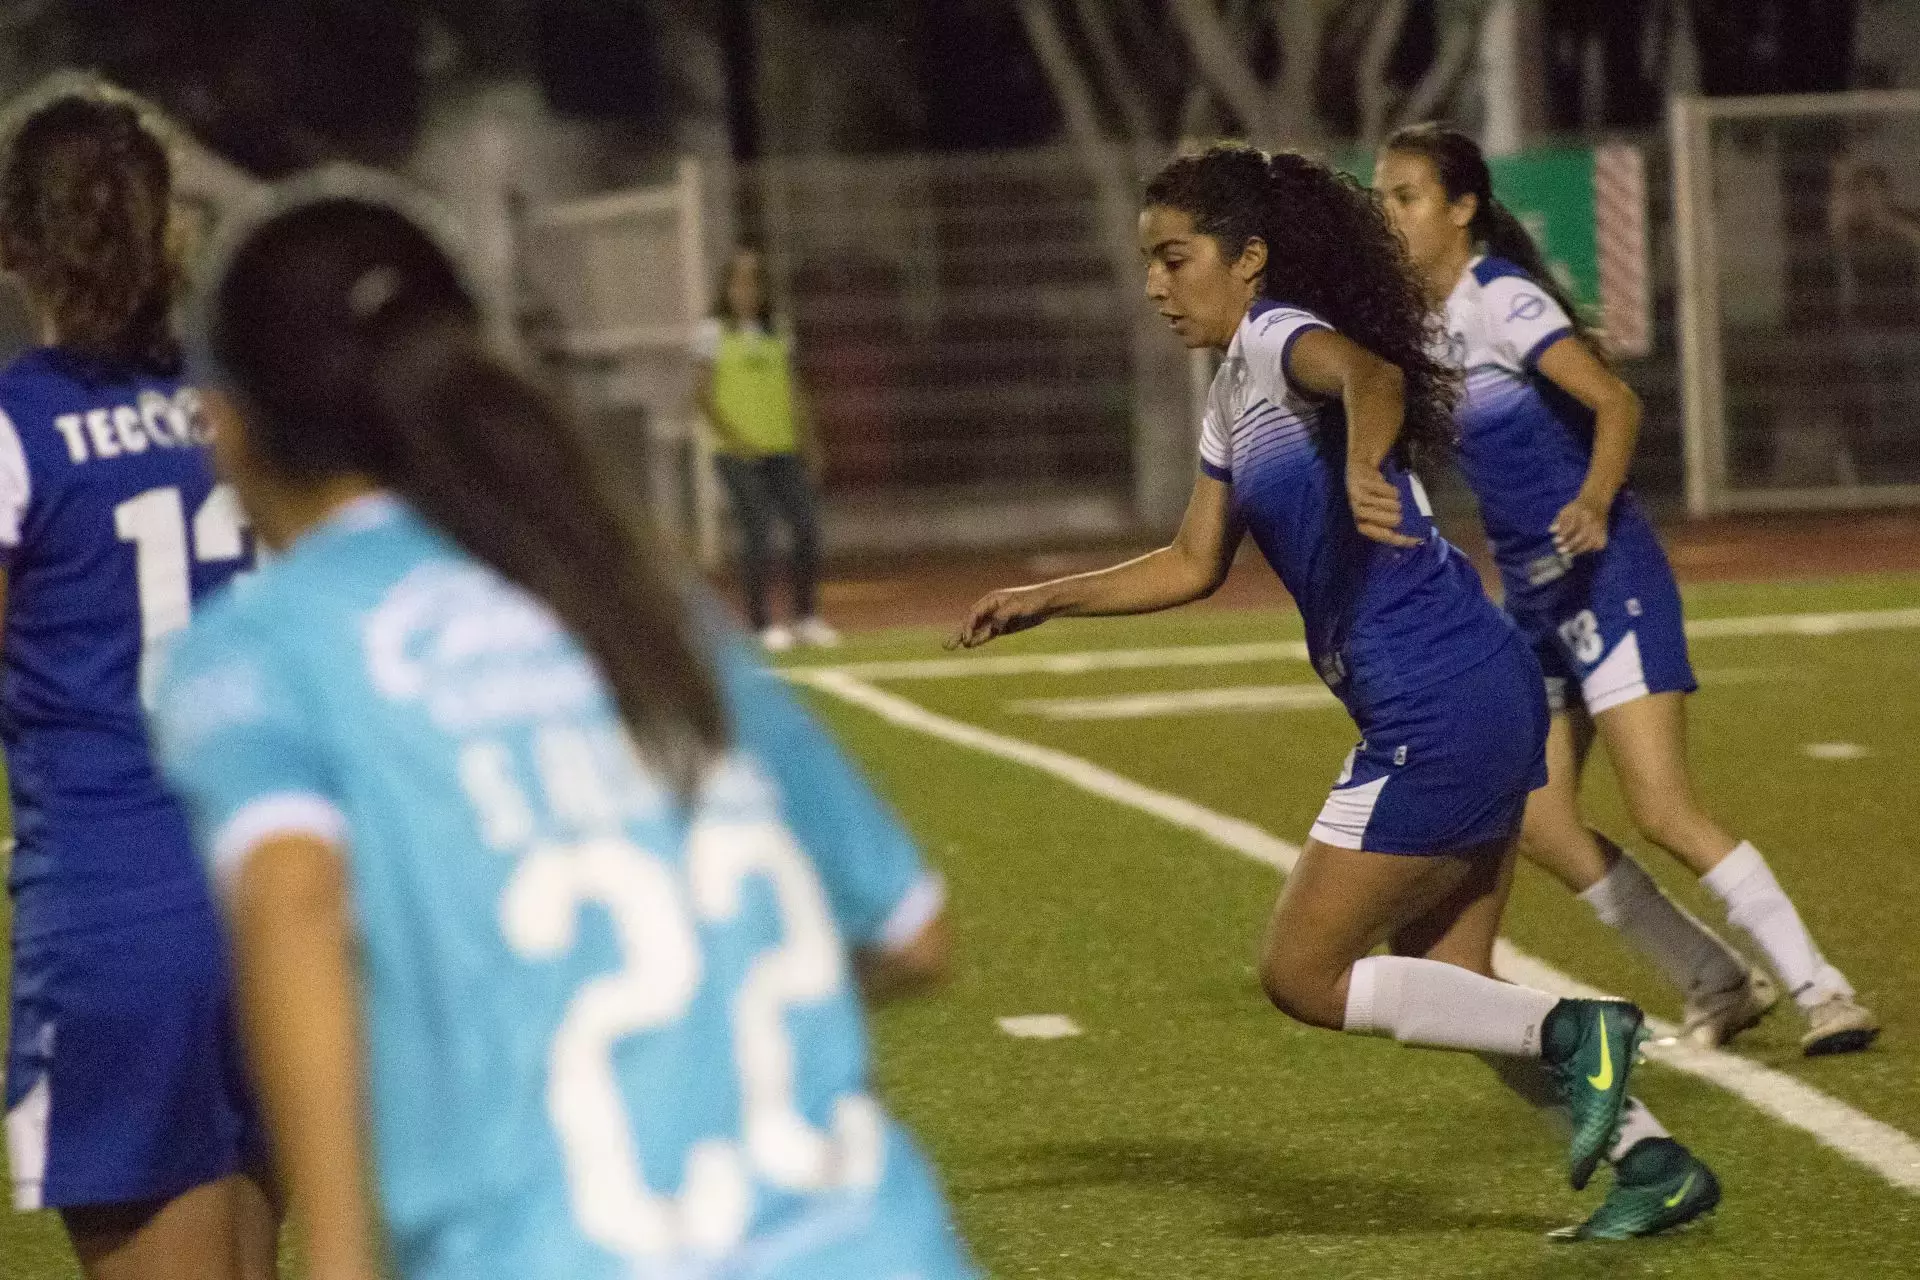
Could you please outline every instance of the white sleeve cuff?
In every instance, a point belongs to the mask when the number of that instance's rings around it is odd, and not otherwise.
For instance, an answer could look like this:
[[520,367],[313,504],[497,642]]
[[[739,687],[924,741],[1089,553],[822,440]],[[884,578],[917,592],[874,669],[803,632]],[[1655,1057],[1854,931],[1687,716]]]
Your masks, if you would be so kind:
[[929,873],[921,877],[896,904],[880,930],[876,945],[883,951],[900,951],[910,946],[941,913],[947,903],[944,881],[936,874]]
[[312,792],[283,792],[258,797],[239,808],[220,829],[212,842],[211,867],[219,891],[229,891],[248,857],[262,843],[273,836],[307,835],[334,845],[342,845],[347,828],[346,816],[328,799]]

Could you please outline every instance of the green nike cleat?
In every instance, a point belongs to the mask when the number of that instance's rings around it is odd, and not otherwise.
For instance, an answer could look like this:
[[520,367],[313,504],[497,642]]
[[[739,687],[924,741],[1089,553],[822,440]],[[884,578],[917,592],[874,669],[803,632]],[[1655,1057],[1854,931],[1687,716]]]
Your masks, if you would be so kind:
[[1549,1013],[1542,1031],[1544,1065],[1554,1072],[1573,1121],[1569,1174],[1573,1189],[1583,1189],[1616,1135],[1639,1045],[1646,1036],[1643,1013],[1629,1002],[1564,999]]
[[1601,1205],[1585,1222],[1549,1233],[1551,1238],[1562,1241],[1617,1240],[1648,1236],[1678,1228],[1713,1210],[1721,1200],[1721,1186],[1710,1168],[1672,1138],[1648,1138],[1636,1144],[1616,1166],[1616,1181]]

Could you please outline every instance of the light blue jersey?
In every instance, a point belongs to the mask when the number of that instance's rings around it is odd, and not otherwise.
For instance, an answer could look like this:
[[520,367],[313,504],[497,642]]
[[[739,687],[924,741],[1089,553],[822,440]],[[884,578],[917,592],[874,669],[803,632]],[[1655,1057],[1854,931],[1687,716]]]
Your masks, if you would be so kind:
[[233,876],[247,852],[269,834],[305,831],[340,841],[351,863],[380,1205],[398,1268],[408,1279],[952,1280],[973,1275],[923,1157],[866,1090],[866,1040],[846,949],[906,942],[938,911],[941,891],[905,835],[781,686],[723,641],[716,656],[736,745],[710,777],[689,819],[635,755],[597,671],[544,608],[466,556],[392,498],[369,498],[346,509],[197,618],[169,661],[157,718],[163,762],[184,796],[216,881]]

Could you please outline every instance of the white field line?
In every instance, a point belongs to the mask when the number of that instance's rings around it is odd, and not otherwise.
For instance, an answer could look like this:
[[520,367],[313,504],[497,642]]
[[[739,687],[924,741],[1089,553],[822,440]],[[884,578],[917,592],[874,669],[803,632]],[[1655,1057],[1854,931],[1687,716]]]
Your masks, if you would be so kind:
[[[1257,711],[1285,712],[1342,708],[1340,702],[1325,685],[1314,681],[1288,684],[1246,685],[1101,696],[1022,699],[1006,703],[1006,711],[1057,721],[1087,721],[1165,717]],[[1768,682],[1792,677],[1793,669],[1760,667],[1703,668],[1696,673],[1702,682],[1713,687]]]
[[1214,645],[1198,645],[1053,653],[875,661],[778,668],[782,674],[801,679],[819,672],[840,672],[862,679],[920,679],[1037,674],[1068,674],[1125,669],[1223,665],[1309,659],[1305,641],[1277,641]]
[[1007,703],[1008,711],[1061,721],[1128,719],[1226,712],[1340,709],[1341,704],[1324,684],[1316,683],[1234,686],[1099,697],[1025,699]]
[[[1077,756],[986,730],[933,712],[840,670],[788,671],[809,686],[863,708],[896,725],[1036,769],[1100,797],[1153,815],[1285,874],[1299,857],[1299,848],[1253,824],[1213,811],[1182,797],[1150,788]],[[1731,1053],[1669,1044],[1650,1044],[1648,1057],[1714,1083],[1909,1192],[1920,1193],[1920,1141],[1787,1075]],[[1508,979],[1560,995],[1592,997],[1604,995],[1501,940],[1495,966]],[[1657,1019],[1648,1023],[1657,1036],[1671,1036],[1677,1029]]]
[[[1224,665],[1308,659],[1303,640],[1246,643],[943,658],[876,661],[784,667],[781,672],[799,680],[812,672],[839,671],[868,681],[1038,674],[1073,674],[1121,669]],[[1920,608],[1867,611],[1756,615],[1696,620],[1686,624],[1687,636],[1697,639],[1778,636],[1821,637],[1863,631],[1920,629]]]

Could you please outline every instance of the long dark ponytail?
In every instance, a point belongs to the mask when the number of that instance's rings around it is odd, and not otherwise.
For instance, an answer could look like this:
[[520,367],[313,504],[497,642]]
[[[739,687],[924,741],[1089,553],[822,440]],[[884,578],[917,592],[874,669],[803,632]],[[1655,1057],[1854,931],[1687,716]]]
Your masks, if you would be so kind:
[[52,316],[61,347],[108,372],[133,368],[171,374],[179,365],[179,349],[168,323],[176,276],[167,250],[172,176],[166,150],[128,105],[75,95],[56,98],[33,113],[14,135],[0,179],[0,254]]
[[393,490],[465,550],[548,605],[597,663],[639,748],[687,796],[728,735],[716,680],[702,654],[667,555],[611,501],[576,432],[538,391],[489,351],[477,307],[451,258],[417,220],[391,204],[351,195],[315,199],[266,218],[229,251],[206,304],[205,355],[242,404],[250,446],[275,473],[297,482],[360,473]]
[[1524,224],[1493,194],[1490,168],[1478,143],[1468,135],[1445,125],[1430,122],[1403,127],[1387,139],[1384,150],[1421,156],[1430,162],[1450,202],[1469,194],[1476,196],[1476,211],[1467,228],[1469,236],[1492,256],[1513,262],[1553,298],[1570,319],[1577,335],[1598,353],[1597,335],[1560,281],[1556,278]]
[[1348,176],[1297,153],[1272,154],[1242,144],[1224,143],[1172,161],[1147,185],[1144,203],[1188,212],[1197,231],[1216,239],[1229,262],[1256,236],[1266,243],[1268,256],[1262,287],[1263,295],[1313,311],[1359,345],[1400,368],[1405,378],[1405,415],[1397,449],[1403,459],[1434,464],[1447,454],[1457,438],[1452,413],[1460,392],[1460,375],[1435,356],[1440,323],[1422,296],[1404,246],[1372,193]]

